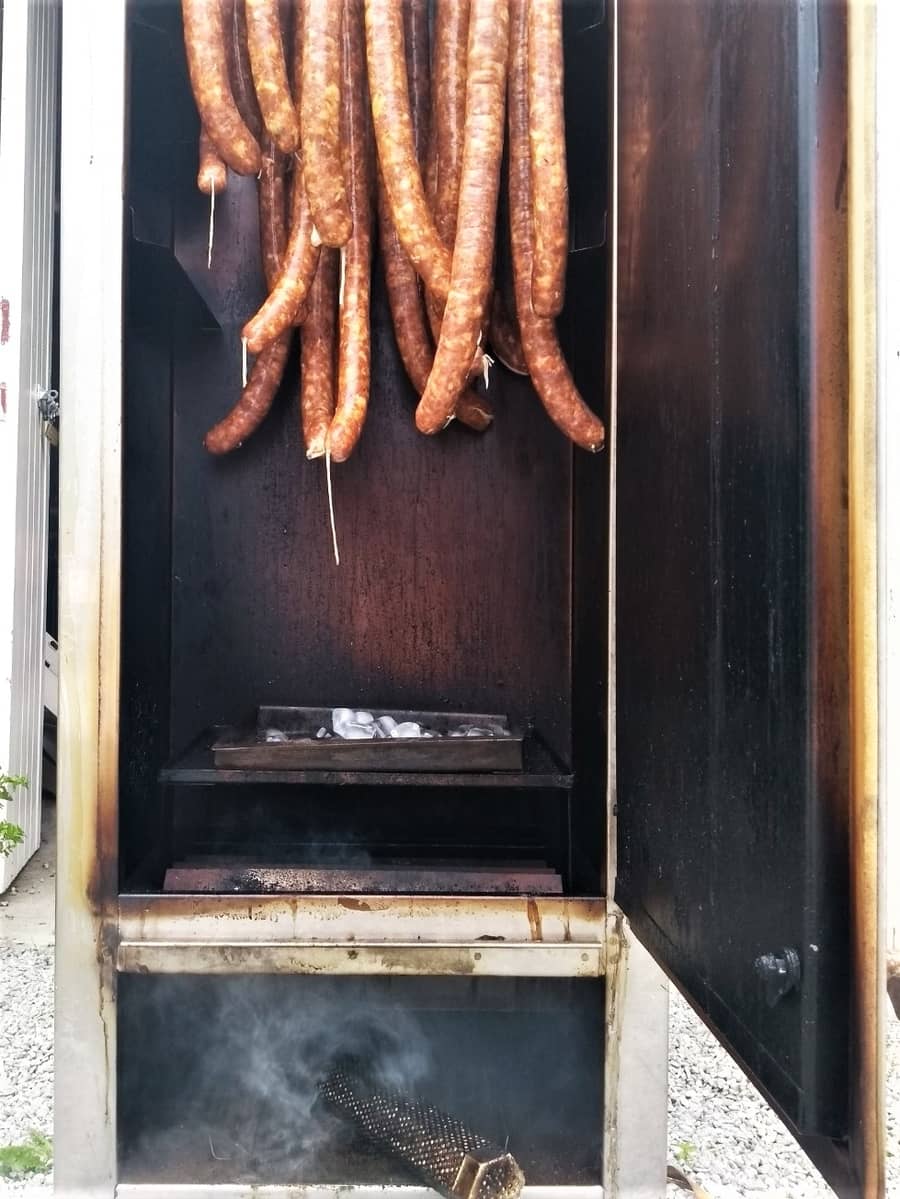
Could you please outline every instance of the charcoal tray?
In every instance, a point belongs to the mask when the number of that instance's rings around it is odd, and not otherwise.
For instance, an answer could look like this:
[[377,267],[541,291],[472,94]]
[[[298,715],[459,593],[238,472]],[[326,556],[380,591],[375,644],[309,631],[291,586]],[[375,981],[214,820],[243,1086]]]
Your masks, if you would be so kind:
[[[507,716],[479,714],[372,709],[374,716],[392,716],[398,723],[413,721],[442,735],[464,724],[480,726],[497,725],[509,731],[509,736],[408,738],[389,738],[368,740],[316,739],[319,728],[331,729],[332,708],[264,706],[258,709],[255,717],[239,728],[220,729],[211,746],[216,767],[265,770],[305,769],[314,770],[427,771],[522,771],[524,735],[511,728]],[[266,729],[278,729],[289,738],[284,742],[265,741]]]

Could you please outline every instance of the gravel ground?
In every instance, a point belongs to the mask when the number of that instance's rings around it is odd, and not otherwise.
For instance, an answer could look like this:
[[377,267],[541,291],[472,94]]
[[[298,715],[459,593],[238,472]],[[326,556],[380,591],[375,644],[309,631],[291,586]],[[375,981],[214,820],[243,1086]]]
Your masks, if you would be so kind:
[[[736,1066],[677,993],[671,991],[670,1028],[670,1095],[669,1158],[714,1199],[741,1199],[745,1196],[764,1196],[768,1199],[818,1199],[833,1195],[778,1120]],[[31,1130],[52,1134],[52,951],[6,944],[0,947],[0,1011],[3,1023],[0,1045],[0,1146],[23,1142]],[[900,1198],[900,1021],[888,1018],[888,1196]],[[0,1180],[1,1195],[46,1194],[52,1189],[52,1174],[21,1181]]]
[[[669,1158],[714,1199],[741,1199],[745,1196],[764,1196],[768,1199],[824,1199],[835,1194],[811,1166],[804,1153],[737,1066],[676,991],[670,987],[669,1132]],[[900,1023],[887,1008],[887,1196],[900,1197]]]
[[[52,1136],[53,1069],[52,1036],[53,1004],[53,956],[51,950],[5,944],[0,949],[0,1019],[2,1026],[0,1045],[0,1147],[26,1142],[31,1130]],[[0,1179],[0,1195],[19,1195],[52,1190],[52,1174],[32,1176],[26,1180]]]

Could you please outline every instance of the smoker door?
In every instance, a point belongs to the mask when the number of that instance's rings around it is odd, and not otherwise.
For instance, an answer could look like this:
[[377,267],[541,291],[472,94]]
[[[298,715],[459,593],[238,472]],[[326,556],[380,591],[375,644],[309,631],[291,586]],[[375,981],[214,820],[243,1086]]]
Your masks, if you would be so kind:
[[617,198],[616,319],[613,363],[616,411],[616,898],[641,938],[844,1195],[860,1193],[857,1142],[870,1137],[874,1095],[857,1105],[859,1013],[853,995],[853,916],[849,606],[847,240],[847,18],[844,4],[756,0],[620,0],[616,12]]

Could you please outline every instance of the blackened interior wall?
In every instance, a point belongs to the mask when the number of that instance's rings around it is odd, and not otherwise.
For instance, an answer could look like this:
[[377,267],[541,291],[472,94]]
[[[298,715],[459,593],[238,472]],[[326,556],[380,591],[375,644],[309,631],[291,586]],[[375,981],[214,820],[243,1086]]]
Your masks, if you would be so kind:
[[[378,264],[373,275],[373,375],[370,412],[360,445],[350,462],[333,470],[341,566],[332,560],[323,463],[307,463],[300,440],[295,362],[264,426],[241,450],[222,460],[207,455],[202,435],[238,398],[240,374],[239,326],[260,300],[254,182],[233,177],[218,202],[213,270],[206,270],[208,201],[195,190],[197,120],[186,79],[178,4],[148,3],[131,6],[125,405],[121,817],[123,874],[128,875],[162,833],[158,768],[211,723],[240,720],[259,703],[295,703],[495,710],[534,724],[561,758],[578,766],[582,782],[573,823],[597,846],[581,889],[598,890],[602,835],[605,711],[606,461],[574,451],[549,422],[528,382],[495,367],[489,387],[495,425],[484,437],[456,427],[431,440],[415,433],[413,396],[394,343]],[[606,34],[601,5],[578,3],[566,8],[573,231],[569,300],[560,328],[578,381],[601,412],[605,395]],[[580,740],[573,753],[573,710]]]

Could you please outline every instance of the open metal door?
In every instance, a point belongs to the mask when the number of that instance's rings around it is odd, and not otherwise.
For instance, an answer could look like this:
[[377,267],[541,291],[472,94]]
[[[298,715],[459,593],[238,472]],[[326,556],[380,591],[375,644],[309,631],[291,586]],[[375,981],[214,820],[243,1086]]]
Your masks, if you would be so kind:
[[54,252],[54,211],[57,155],[59,8],[52,0],[39,3],[9,0],[2,7],[2,84],[0,108],[0,474],[3,496],[0,536],[0,769],[28,778],[27,790],[20,789],[4,817],[24,829],[24,842],[8,857],[0,857],[0,893],[5,889],[40,844],[45,614],[46,603],[49,448],[38,400],[50,388]]
[[853,334],[852,206],[864,201],[860,147],[848,139],[853,25],[869,6],[810,0],[619,0],[616,13],[617,225],[615,284],[615,714],[616,898],[638,935],[770,1100],[841,1195],[878,1195],[882,1184],[878,1128],[874,822],[878,780],[873,784],[874,522],[872,457],[862,443],[874,427],[874,392],[854,365],[868,354]]

